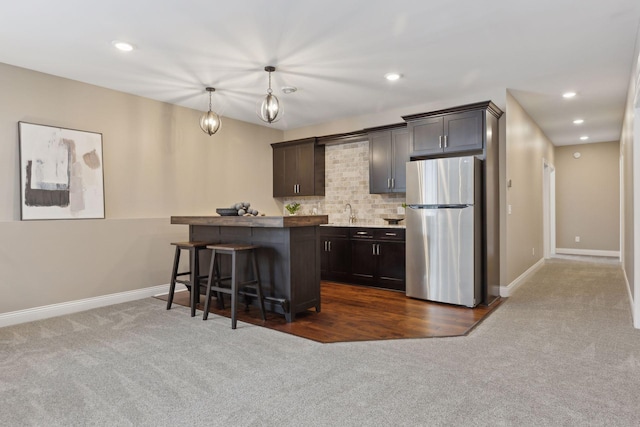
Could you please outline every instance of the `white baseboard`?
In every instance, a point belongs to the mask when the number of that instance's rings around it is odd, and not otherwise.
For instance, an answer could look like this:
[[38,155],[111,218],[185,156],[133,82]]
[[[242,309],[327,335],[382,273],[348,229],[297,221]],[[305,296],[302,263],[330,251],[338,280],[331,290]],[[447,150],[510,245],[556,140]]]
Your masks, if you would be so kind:
[[544,262],[544,258],[542,258],[523,273],[515,279],[507,286],[500,286],[500,297],[507,297],[511,296],[516,289],[525,281],[527,277],[535,272]]
[[146,288],[79,300],[38,307],[6,313],[0,314],[0,327],[8,326],[79,312],[110,305],[122,303],[168,293],[169,284],[165,284]]
[[613,257],[620,258],[620,251],[593,250],[585,249],[563,248],[556,248],[556,254],[575,255],[592,256],[609,257]]

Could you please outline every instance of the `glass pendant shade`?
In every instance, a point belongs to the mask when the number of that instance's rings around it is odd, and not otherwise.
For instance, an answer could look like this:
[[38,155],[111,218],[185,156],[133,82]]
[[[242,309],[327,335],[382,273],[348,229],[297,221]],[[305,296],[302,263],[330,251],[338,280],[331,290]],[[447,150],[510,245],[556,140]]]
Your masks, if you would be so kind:
[[280,112],[280,108],[279,101],[277,97],[271,93],[268,93],[261,103],[259,113],[261,120],[268,123],[272,123],[276,121]]
[[201,116],[200,121],[200,126],[202,130],[210,136],[216,133],[219,129],[221,124],[219,116],[213,111],[208,111]]
[[200,119],[200,126],[202,130],[210,136],[216,133],[219,129],[221,125],[221,121],[219,117],[216,113],[212,111],[211,96],[215,89],[216,88],[207,87],[206,89],[209,93],[209,111],[204,113],[203,114]]
[[267,94],[258,107],[258,115],[262,121],[268,123],[272,123],[278,120],[282,115],[282,109],[279,102],[278,98],[272,94],[271,81],[271,73],[275,71],[275,67],[271,66],[264,67],[269,74],[269,84]]

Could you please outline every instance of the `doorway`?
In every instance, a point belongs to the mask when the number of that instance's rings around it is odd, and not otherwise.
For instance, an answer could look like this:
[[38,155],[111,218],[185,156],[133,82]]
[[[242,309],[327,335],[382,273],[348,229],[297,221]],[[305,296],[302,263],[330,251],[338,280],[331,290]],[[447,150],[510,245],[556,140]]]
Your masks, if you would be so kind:
[[556,252],[556,223],[555,184],[555,167],[543,158],[543,237],[544,259],[552,258]]

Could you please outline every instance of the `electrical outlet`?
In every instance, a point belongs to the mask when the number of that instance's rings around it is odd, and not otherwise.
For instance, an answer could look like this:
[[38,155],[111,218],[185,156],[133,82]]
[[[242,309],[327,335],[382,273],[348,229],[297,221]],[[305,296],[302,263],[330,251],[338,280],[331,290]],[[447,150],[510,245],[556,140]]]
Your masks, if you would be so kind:
[[511,206],[509,203],[508,208],[507,210],[509,215],[512,214],[512,204]]
[[578,243],[580,242],[580,236],[575,236],[575,242]]

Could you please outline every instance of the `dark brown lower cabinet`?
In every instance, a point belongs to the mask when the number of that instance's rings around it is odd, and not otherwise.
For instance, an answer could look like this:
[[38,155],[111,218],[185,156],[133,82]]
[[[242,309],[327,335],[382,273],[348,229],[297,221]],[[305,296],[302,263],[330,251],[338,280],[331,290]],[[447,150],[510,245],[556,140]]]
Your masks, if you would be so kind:
[[348,283],[351,273],[351,249],[349,237],[349,227],[320,227],[321,231],[320,233],[321,273],[322,280],[329,280],[341,282],[347,281]]
[[401,291],[405,291],[405,230],[397,228],[339,227],[321,227],[321,275],[322,279],[389,289]]

